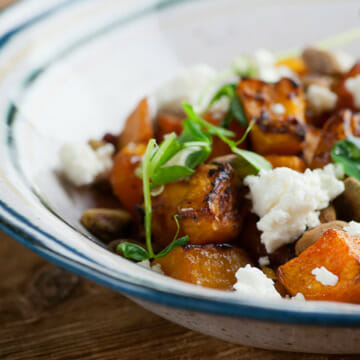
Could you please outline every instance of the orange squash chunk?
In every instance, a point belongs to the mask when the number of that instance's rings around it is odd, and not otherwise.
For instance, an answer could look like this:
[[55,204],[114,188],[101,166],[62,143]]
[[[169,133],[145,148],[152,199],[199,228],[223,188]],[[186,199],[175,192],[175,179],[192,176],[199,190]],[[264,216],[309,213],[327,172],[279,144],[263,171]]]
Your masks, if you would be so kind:
[[177,212],[177,206],[180,201],[188,190],[189,186],[189,183],[185,181],[179,181],[171,183],[165,185],[163,192],[159,195],[152,198],[152,233],[154,242],[164,247],[168,245],[172,241],[177,230],[176,222],[174,220],[174,216]]
[[298,57],[287,57],[277,61],[275,65],[278,66],[285,66],[289,68],[294,72],[300,75],[305,75],[308,71],[308,70],[304,61],[304,60]]
[[[289,292],[293,296],[300,292],[309,300],[321,300],[360,303],[360,239],[349,234],[341,230],[329,229],[322,235],[318,241],[303,252],[297,257],[291,260],[278,268],[277,274],[280,281]],[[321,268],[322,266],[338,277],[338,281],[335,286],[325,285],[318,281],[312,272],[315,268]]]
[[296,156],[288,156],[272,155],[268,155],[264,157],[271,163],[274,168],[281,167],[287,167],[299,172],[304,172],[306,168],[306,166],[304,162],[300,157]]
[[150,111],[147,99],[145,98],[140,101],[137,107],[133,112],[127,119],[125,126],[119,138],[118,143],[118,148],[121,149],[130,143],[147,143],[150,139],[154,137],[154,134],[152,120],[150,115]]
[[139,167],[142,157],[146,150],[146,144],[137,144],[131,143],[124,148],[119,152],[117,154],[114,159],[114,164],[109,178],[114,194],[118,197],[125,209],[127,209],[136,218],[137,214],[135,207],[138,204],[142,204],[143,200],[142,180],[135,175],[135,170]]
[[153,262],[160,264],[165,274],[176,279],[190,283],[216,289],[225,290],[231,290],[236,281],[235,274],[239,268],[251,263],[250,259],[245,251],[239,248],[223,245],[215,245],[197,246],[189,245],[182,248],[177,248],[164,257],[156,260]]
[[236,238],[240,233],[242,228],[244,207],[245,202],[234,183],[234,174],[233,170],[229,164],[223,165],[212,165],[200,165],[192,176],[189,183],[188,190],[177,206],[177,211],[182,235],[189,235],[190,244],[226,243]]
[[[250,134],[251,143],[254,150],[258,153],[264,155],[274,154],[279,155],[296,155],[302,150],[305,134],[305,104],[303,92],[301,86],[289,79],[285,78],[274,84],[269,84],[257,79],[245,79],[239,82],[237,89],[237,93],[241,100],[248,120],[255,119],[256,123]],[[275,104],[281,104],[285,110],[283,114],[275,111]]]
[[332,162],[331,157],[331,150],[335,143],[339,141],[344,139],[349,136],[360,136],[360,117],[354,114],[349,110],[341,110],[330,118],[324,125],[323,131],[313,157],[311,164],[310,163],[311,168],[322,168],[327,164]]
[[181,117],[173,114],[165,113],[160,113],[157,117],[155,125],[155,135],[158,142],[159,143],[160,143],[164,140],[164,136],[173,132],[177,134],[177,135],[181,134],[181,133],[183,129],[182,122],[184,119]]
[[360,74],[360,63],[356,63],[350,71],[343,77],[338,86],[336,92],[338,96],[338,98],[337,107],[341,109],[348,108],[346,109],[351,109],[355,111],[360,111],[360,108],[355,106],[352,93],[348,91],[345,85],[347,79],[355,77]]

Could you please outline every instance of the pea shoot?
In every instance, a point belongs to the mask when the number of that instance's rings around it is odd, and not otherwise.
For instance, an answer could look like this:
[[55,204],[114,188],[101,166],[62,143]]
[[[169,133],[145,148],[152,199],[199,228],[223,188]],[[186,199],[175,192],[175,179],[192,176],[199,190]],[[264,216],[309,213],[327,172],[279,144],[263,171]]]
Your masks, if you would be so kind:
[[242,138],[237,141],[231,140],[236,134],[225,128],[212,125],[196,114],[192,106],[183,102],[183,108],[187,117],[183,124],[183,132],[178,136],[174,133],[168,135],[164,141],[158,146],[154,138],[149,141],[138,175],[142,178],[143,183],[144,205],[145,217],[144,221],[145,231],[146,249],[136,244],[128,242],[121,243],[117,248],[125,257],[138,261],[156,259],[164,256],[177,247],[183,246],[189,241],[189,237],[185,236],[178,239],[180,228],[177,215],[174,216],[177,228],[173,241],[164,249],[157,254],[153,252],[151,237],[151,224],[152,216],[151,193],[155,188],[180,179],[187,178],[195,172],[195,168],[206,161],[212,150],[212,137],[216,136],[228,145],[233,153],[239,157],[244,176],[257,174],[262,169],[271,169],[271,165],[262,157],[255,153],[237,147],[244,141],[254,125],[254,121],[250,122]]

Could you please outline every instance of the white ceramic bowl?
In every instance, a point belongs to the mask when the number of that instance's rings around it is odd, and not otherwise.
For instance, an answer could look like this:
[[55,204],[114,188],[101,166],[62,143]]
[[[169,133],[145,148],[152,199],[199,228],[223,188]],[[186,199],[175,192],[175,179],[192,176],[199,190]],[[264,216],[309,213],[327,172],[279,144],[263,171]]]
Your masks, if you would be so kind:
[[[0,157],[1,161],[0,182],[0,228],[31,249],[57,264],[128,295],[146,308],[172,321],[225,340],[264,348],[295,351],[327,353],[360,353],[360,306],[313,302],[276,301],[270,302],[265,299],[251,299],[238,295],[198,287],[168,278],[142,268],[109,252],[87,234],[78,221],[82,210],[92,205],[90,198],[65,190],[57,176],[59,147],[66,141],[84,141],[108,131],[119,131],[126,115],[141,97],[152,92],[157,86],[177,73],[182,67],[199,63],[208,63],[220,69],[228,64],[234,56],[263,47],[276,51],[298,48],[336,34],[358,24],[359,1],[283,0],[264,1],[208,0],[136,0],[26,0],[0,14]],[[359,41],[347,47],[355,55],[360,55]]]

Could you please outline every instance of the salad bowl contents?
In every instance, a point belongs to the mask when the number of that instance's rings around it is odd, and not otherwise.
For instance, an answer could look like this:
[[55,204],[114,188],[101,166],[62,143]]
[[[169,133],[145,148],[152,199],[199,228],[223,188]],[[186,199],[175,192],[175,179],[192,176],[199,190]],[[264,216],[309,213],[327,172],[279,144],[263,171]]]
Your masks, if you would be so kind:
[[[359,182],[359,54],[358,3],[350,0],[261,1],[213,0],[138,0],[48,1],[26,0],[0,14],[0,110],[2,114],[0,150],[2,165],[0,172],[0,227],[21,243],[59,265],[120,292],[151,311],[174,322],[224,340],[250,346],[280,350],[326,353],[359,353],[360,317],[358,278],[360,205]],[[266,46],[274,51],[255,50]]]
[[239,56],[224,77],[205,65],[192,67],[160,88],[153,94],[141,100],[127,119],[122,132],[102,135],[84,144],[65,144],[60,153],[65,175],[76,186],[110,188],[115,199],[121,201],[118,209],[95,208],[86,210],[81,218],[83,226],[121,256],[167,276],[197,285],[252,296],[301,300],[319,300],[360,303],[360,287],[358,281],[360,265],[360,139],[360,64],[347,53],[326,51],[315,47],[307,47],[301,55],[277,59],[267,50],[258,50],[253,57]]

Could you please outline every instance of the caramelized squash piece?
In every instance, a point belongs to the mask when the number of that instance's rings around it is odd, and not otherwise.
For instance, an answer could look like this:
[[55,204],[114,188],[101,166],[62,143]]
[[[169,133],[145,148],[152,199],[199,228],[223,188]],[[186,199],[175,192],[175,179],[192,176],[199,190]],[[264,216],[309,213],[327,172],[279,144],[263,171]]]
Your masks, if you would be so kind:
[[178,135],[182,132],[183,128],[182,126],[182,122],[184,118],[180,116],[168,113],[159,113],[156,119],[155,126],[155,136],[159,145],[164,139],[166,137],[164,136],[173,132],[177,134]]
[[189,183],[188,190],[177,206],[177,211],[182,235],[189,235],[190,244],[226,243],[234,239],[240,234],[243,221],[243,212],[247,210],[245,204],[246,203],[234,182],[234,174],[233,170],[229,164],[221,165],[212,165],[200,165],[192,176]]
[[156,197],[152,197],[152,229],[153,239],[155,243],[164,247],[170,243],[176,234],[177,228],[174,216],[177,212],[177,205],[189,189],[189,182],[184,181],[175,182],[166,184],[162,193]]
[[[305,250],[301,254],[284,265],[279,267],[277,272],[279,280],[289,292],[293,296],[300,292],[304,295],[307,300],[321,300],[360,303],[360,239],[349,234],[341,230],[328,229],[320,238],[316,243]],[[338,282],[334,285],[325,285],[321,282],[317,280],[315,276],[312,272],[315,268],[320,268],[323,267],[338,277]]]
[[307,73],[308,70],[306,65],[303,59],[298,57],[288,57],[281,59],[276,62],[276,66],[285,66],[291,69],[291,70],[299,75],[303,75]]
[[212,245],[200,246],[188,245],[183,248],[177,248],[164,257],[155,260],[152,264],[160,264],[162,269],[165,274],[176,279],[190,283],[216,289],[225,290],[231,290],[236,281],[235,274],[239,268],[252,263],[245,251],[239,248],[233,247],[226,245]]
[[331,163],[331,150],[335,143],[339,141],[344,139],[349,136],[360,136],[360,116],[354,114],[349,110],[341,110],[330,118],[325,124],[322,134],[314,154],[314,156],[310,165],[311,168],[323,168],[326,164]]
[[118,197],[125,209],[129,211],[135,218],[137,214],[135,207],[138,204],[142,204],[143,200],[142,180],[135,175],[135,170],[137,169],[146,150],[146,144],[137,144],[131,143],[118,152],[114,159],[114,164],[109,178],[114,194]]
[[354,100],[352,93],[348,91],[345,85],[347,79],[355,77],[360,74],[360,63],[356,63],[353,67],[342,79],[339,84],[336,92],[338,96],[338,98],[337,107],[341,109],[346,109],[345,108],[354,110],[355,111],[360,111],[360,108],[355,105]]
[[288,156],[272,155],[268,155],[264,157],[271,163],[274,168],[281,167],[287,167],[299,172],[304,172],[306,168],[304,161],[299,157],[297,156]]
[[279,155],[296,155],[302,150],[305,134],[305,104],[303,92],[301,86],[292,80],[285,78],[274,84],[270,84],[256,79],[244,79],[238,84],[237,93],[243,104],[248,120],[255,119],[256,123],[250,134],[251,142],[253,149],[258,153],[264,155],[274,154]]
[[153,126],[148,102],[146,98],[145,98],[140,101],[137,107],[133,112],[127,119],[125,126],[119,138],[118,143],[118,149],[124,148],[127,144],[132,143],[147,143],[150,139],[154,137]]

